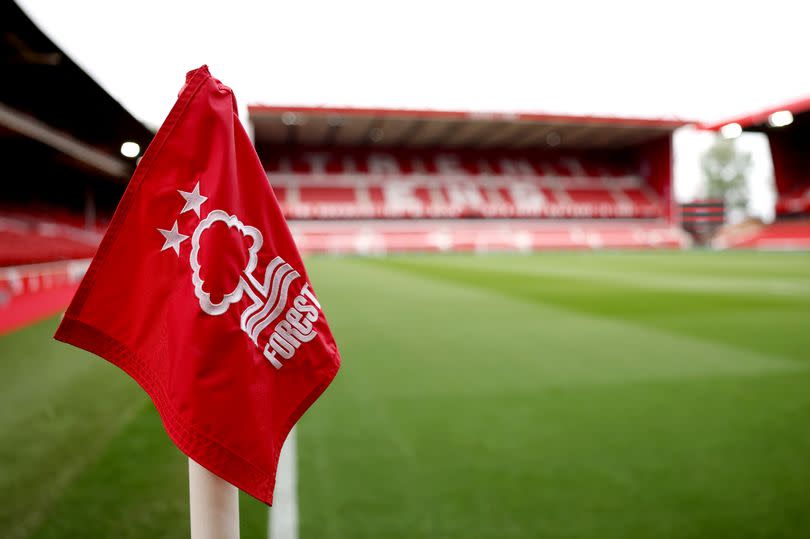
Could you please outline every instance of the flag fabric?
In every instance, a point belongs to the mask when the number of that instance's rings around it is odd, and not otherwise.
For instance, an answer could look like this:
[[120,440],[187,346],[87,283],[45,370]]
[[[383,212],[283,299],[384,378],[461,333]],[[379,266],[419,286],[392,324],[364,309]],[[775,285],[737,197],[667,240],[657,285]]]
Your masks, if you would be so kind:
[[271,505],[280,448],[293,425],[333,380],[341,363],[337,347],[259,158],[240,122],[232,90],[213,78],[205,66],[188,73],[178,100],[139,163],[97,253],[54,338],[91,351],[123,369],[143,387],[156,406],[168,434],[180,450],[207,469],[260,500]]

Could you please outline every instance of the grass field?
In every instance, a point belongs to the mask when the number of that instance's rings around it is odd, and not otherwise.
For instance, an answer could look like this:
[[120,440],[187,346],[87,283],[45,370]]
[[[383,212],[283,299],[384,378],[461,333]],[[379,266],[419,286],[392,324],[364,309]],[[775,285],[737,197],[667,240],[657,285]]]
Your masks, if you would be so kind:
[[[301,538],[535,538],[698,538],[810,537],[810,256],[803,254],[747,253],[575,253],[522,256],[408,256],[373,259],[311,258],[307,264],[343,354],[344,367],[331,388],[302,421],[298,431]],[[102,361],[49,339],[57,321],[49,320],[0,339],[0,531],[5,538],[146,537],[150,539],[188,537],[185,458],[168,442],[152,406],[127,376]],[[241,506],[244,539],[266,536],[266,509],[245,495]]]

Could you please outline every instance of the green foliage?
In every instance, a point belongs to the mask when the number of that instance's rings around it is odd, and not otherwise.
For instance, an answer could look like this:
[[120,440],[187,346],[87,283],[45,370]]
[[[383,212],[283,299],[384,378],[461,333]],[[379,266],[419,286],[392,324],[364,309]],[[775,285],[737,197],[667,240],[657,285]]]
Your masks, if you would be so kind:
[[752,157],[750,153],[740,151],[737,147],[735,139],[726,139],[718,135],[713,145],[703,155],[701,159],[701,166],[706,184],[706,198],[724,200],[729,209],[747,210],[749,197],[747,180],[752,164]]

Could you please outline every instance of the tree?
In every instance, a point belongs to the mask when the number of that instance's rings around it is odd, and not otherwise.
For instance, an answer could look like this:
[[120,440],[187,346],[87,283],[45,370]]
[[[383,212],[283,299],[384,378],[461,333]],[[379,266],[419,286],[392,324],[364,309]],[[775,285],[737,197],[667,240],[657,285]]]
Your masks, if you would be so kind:
[[735,139],[725,139],[718,135],[714,143],[703,155],[701,159],[701,166],[705,182],[707,198],[724,200],[728,211],[747,213],[749,197],[748,186],[748,174],[752,165],[752,157],[750,153],[738,150]]

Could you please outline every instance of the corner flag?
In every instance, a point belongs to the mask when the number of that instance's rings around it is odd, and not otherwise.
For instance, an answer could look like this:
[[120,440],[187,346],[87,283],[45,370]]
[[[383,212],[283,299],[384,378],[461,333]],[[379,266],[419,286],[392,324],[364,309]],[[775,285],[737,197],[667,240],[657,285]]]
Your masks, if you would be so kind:
[[333,380],[340,365],[339,353],[301,259],[257,155],[238,118],[233,91],[212,77],[205,66],[189,72],[179,98],[137,167],[99,249],[54,338],[91,351],[123,369],[143,387],[158,409],[167,433],[181,451],[212,472],[269,505],[272,501],[276,467],[282,444],[293,425]]

